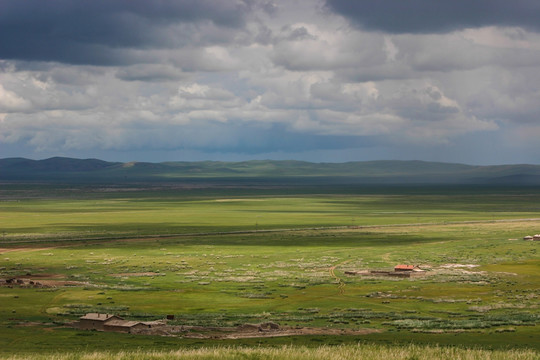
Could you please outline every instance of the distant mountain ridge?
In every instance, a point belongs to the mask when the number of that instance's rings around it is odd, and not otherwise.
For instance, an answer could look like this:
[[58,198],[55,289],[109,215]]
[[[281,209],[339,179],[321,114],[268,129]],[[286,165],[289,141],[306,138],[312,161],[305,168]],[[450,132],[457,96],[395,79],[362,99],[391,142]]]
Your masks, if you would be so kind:
[[106,161],[95,159],[79,159],[60,157],[54,157],[49,159],[39,160],[32,160],[24,158],[14,158],[0,159],[0,171],[4,170],[7,171],[31,171],[47,172],[62,171],[68,172],[79,171],[91,171],[103,169],[118,163],[111,163]]
[[12,158],[0,159],[0,181],[36,181],[115,182],[128,182],[179,181],[183,179],[259,179],[289,181],[293,179],[317,183],[386,184],[414,183],[453,184],[507,184],[540,185],[540,165],[513,165],[479,166],[451,163],[388,160],[376,161],[334,163],[317,163],[289,160],[280,161],[270,160],[257,160],[237,162],[204,161],[198,162],[164,162],[160,163],[138,162],[110,162],[97,159],[79,159],[59,157],[40,160],[33,160],[22,158]]

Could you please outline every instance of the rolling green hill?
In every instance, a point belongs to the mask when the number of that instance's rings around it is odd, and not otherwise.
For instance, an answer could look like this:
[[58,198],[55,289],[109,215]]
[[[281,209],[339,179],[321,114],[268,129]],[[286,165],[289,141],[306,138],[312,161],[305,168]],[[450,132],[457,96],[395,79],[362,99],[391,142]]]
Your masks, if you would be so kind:
[[195,180],[210,182],[228,182],[232,180],[256,182],[331,184],[447,184],[540,185],[540,165],[516,165],[476,166],[460,164],[417,161],[378,161],[335,163],[315,163],[299,161],[282,161],[260,160],[237,162],[206,161],[202,162],[165,162],[161,163],[133,162],[126,163],[110,162],[94,159],[79,159],[56,157],[43,160],[32,160],[21,158],[0,159],[0,181],[61,182],[171,182]]

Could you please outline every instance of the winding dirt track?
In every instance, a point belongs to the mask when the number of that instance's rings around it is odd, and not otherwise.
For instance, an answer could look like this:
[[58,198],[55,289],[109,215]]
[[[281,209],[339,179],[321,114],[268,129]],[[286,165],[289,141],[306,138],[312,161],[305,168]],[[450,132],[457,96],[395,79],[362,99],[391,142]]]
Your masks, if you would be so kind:
[[346,285],[341,278],[338,277],[335,273],[335,269],[339,266],[343,265],[351,261],[350,259],[345,261],[344,261],[329,268],[329,272],[330,276],[334,278],[338,284],[339,294],[342,295],[344,294]]

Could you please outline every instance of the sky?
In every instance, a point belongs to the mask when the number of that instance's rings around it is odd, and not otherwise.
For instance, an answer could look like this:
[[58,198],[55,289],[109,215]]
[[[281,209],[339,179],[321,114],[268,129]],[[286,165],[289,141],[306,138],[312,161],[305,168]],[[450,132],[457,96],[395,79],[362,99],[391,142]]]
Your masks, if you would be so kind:
[[276,159],[292,159],[319,162],[336,162],[378,160],[416,160],[454,162],[480,165],[520,163],[540,164],[540,2],[536,0],[211,0],[0,0],[0,158],[19,157],[38,159],[59,156],[124,161],[174,161]]

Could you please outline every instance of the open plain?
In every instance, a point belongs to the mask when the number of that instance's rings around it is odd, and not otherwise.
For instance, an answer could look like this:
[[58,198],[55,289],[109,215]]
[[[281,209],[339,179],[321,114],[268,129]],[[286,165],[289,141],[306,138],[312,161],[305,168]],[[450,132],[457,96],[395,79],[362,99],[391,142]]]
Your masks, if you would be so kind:
[[[540,269],[539,242],[522,240],[524,236],[540,233],[540,191],[534,187],[359,187],[212,187],[60,185],[3,185],[0,191],[0,355],[21,358],[58,353],[68,357],[77,353],[106,351],[104,358],[120,352],[141,358],[141,352],[220,348],[226,353],[247,346],[289,349],[318,349],[322,345],[353,351],[359,345],[411,349],[411,345],[435,347],[505,352],[509,358],[537,358],[540,332]],[[173,314],[167,325],[184,331],[136,334],[77,329],[73,324],[85,313],[107,313],[138,321],[160,320]],[[289,331],[274,337],[267,334],[236,336],[215,329],[239,327],[267,322],[274,323]],[[345,274],[375,270],[392,270],[396,264],[413,264],[425,271],[421,277],[401,278]],[[271,358],[263,354],[252,358]]]

